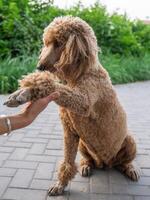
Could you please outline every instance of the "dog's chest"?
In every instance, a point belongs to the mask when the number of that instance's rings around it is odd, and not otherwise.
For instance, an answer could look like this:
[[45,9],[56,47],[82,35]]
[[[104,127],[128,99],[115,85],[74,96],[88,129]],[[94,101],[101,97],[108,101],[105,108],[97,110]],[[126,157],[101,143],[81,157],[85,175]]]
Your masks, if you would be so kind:
[[91,129],[96,125],[96,121],[94,119],[87,117],[83,117],[85,116],[78,115],[75,113],[71,112],[64,108],[60,107],[60,116],[63,126],[68,127],[69,127],[70,130],[77,133],[79,136],[80,137],[84,137],[84,133],[86,138],[87,137],[89,130],[90,129]]

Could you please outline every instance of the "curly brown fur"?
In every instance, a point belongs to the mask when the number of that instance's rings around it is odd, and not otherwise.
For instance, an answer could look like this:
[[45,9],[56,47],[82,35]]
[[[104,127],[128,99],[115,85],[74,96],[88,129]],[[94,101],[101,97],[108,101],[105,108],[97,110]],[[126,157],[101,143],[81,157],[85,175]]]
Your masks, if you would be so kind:
[[[50,72],[37,72],[29,75],[23,79],[20,83],[21,88],[28,89],[26,100],[30,100],[37,99],[43,97],[56,91],[60,94],[58,98],[55,102],[60,106],[60,114],[64,130],[64,161],[58,175],[59,183],[52,188],[49,192],[50,195],[56,195],[61,193],[68,182],[76,173],[75,162],[78,146],[82,154],[85,165],[84,169],[87,173],[92,162],[98,167],[104,164],[110,166],[110,167],[118,165],[126,175],[132,179],[136,179],[134,173],[136,170],[131,163],[135,156],[136,150],[135,142],[128,132],[126,117],[125,111],[118,100],[116,93],[112,85],[108,74],[98,61],[98,48],[96,38],[94,33],[90,26],[84,21],[77,17],[66,16],[57,18],[45,29],[43,38],[44,42],[44,46],[41,53],[38,64],[40,70],[46,70]],[[11,105],[11,97],[6,104]],[[16,97],[12,95],[13,103]],[[79,140],[83,142],[79,147]],[[132,166],[132,170],[129,170],[129,165]],[[52,72],[55,77],[50,77]],[[17,96],[21,96],[20,92]],[[19,101],[18,105],[22,103]]]
[[71,163],[65,163],[65,162],[61,164],[59,171],[58,178],[63,185],[67,185],[68,183],[68,178],[70,181],[73,177],[74,179],[74,177],[77,172],[77,167],[74,165],[69,164]]

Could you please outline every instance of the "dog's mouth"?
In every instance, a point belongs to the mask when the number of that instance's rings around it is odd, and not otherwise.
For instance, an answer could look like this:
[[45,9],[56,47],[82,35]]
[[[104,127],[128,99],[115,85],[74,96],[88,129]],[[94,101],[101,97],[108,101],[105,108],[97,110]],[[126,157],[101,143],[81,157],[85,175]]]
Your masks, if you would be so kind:
[[48,68],[47,68],[43,65],[41,65],[37,67],[37,70],[40,71],[48,71],[52,73],[56,72],[58,70],[56,68],[52,66]]
[[52,73],[56,72],[58,70],[56,68],[52,67],[49,69],[46,70]]

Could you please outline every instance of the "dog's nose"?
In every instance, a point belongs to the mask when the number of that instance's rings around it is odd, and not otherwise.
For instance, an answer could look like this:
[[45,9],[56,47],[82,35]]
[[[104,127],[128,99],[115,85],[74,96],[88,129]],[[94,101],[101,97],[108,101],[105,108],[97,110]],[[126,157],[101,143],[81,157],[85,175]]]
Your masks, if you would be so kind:
[[45,66],[43,65],[38,65],[37,68],[37,70],[42,71],[46,70],[45,69]]

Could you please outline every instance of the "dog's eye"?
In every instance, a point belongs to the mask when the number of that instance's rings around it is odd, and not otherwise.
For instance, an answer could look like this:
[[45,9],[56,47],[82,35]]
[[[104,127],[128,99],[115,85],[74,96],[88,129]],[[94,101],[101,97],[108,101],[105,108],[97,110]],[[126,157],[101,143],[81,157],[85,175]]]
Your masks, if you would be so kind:
[[57,41],[56,40],[54,44],[55,48],[58,48],[62,46],[63,45],[59,42]]

